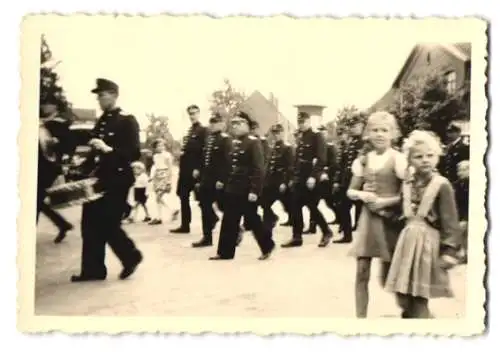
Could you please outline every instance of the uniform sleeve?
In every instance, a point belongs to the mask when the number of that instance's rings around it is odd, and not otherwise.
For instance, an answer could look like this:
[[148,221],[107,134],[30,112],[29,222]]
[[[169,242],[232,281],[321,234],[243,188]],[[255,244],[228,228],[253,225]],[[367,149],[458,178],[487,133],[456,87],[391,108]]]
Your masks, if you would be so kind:
[[353,176],[358,177],[363,177],[363,168],[361,162],[362,161],[358,158],[356,158],[353,163],[351,167],[351,169]]
[[406,175],[408,163],[405,155],[401,153],[396,151],[395,154],[395,171],[396,175],[399,179],[404,180]]
[[286,169],[284,181],[286,185],[292,179],[294,170],[294,151],[292,146],[287,146],[284,155],[285,167]]
[[454,192],[452,185],[448,181],[443,183],[439,191],[437,198],[437,207],[441,231],[441,247],[444,248],[449,247],[456,248],[460,242],[459,238],[460,232],[456,203]]
[[250,188],[249,192],[259,195],[261,194],[263,186],[263,182],[265,174],[265,168],[263,150],[262,145],[259,140],[256,140],[250,144],[251,159],[250,172]]
[[203,164],[203,158],[204,146],[205,146],[208,135],[208,129],[205,127],[200,127],[199,138],[199,144],[193,156],[193,169],[195,169],[200,170]]
[[315,133],[315,142],[316,140],[315,147],[315,152],[314,156],[316,160],[316,162],[313,166],[313,173],[312,177],[317,177],[322,173],[323,169],[323,168],[326,164],[327,154],[327,150],[325,141],[323,137],[320,133]]
[[125,163],[128,163],[132,161],[140,159],[140,150],[139,127],[137,120],[134,116],[130,115],[123,118],[123,119],[120,123],[120,134],[117,139],[117,143],[112,147],[113,149],[110,153],[113,157]]
[[217,182],[218,181],[219,181],[225,184],[229,175],[231,164],[231,154],[232,142],[230,138],[229,137],[225,137],[223,141],[222,145],[223,151],[222,149],[223,156],[222,161],[223,159],[223,164],[218,168],[220,172],[219,173]]
[[339,143],[339,144],[336,151],[336,161],[337,169],[335,170],[333,182],[339,184],[341,179],[342,168],[345,163],[343,159],[344,159],[344,155],[343,151],[344,149],[344,145],[343,143]]

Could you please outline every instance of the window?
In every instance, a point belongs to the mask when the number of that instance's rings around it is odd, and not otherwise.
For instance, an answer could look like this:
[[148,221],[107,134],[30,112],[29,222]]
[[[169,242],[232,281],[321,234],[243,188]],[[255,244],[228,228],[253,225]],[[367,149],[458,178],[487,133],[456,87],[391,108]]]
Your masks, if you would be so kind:
[[449,94],[451,94],[455,93],[457,86],[457,81],[456,83],[457,77],[456,73],[455,71],[451,71],[447,73],[446,74],[446,88]]

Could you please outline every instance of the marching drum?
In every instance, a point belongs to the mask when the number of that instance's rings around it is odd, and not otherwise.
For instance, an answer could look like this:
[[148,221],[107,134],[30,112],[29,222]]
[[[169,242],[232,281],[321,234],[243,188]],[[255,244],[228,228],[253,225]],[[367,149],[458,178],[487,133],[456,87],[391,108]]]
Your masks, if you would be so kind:
[[98,178],[88,178],[82,180],[60,184],[47,189],[47,198],[50,205],[55,208],[63,208],[82,204],[96,200],[102,197],[103,193],[98,192],[94,189]]

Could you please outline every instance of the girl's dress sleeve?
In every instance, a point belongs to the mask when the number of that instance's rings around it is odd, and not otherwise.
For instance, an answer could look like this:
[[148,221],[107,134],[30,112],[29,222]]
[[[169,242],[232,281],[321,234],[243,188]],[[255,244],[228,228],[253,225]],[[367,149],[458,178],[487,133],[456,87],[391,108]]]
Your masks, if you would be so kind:
[[441,245],[443,250],[450,249],[455,249],[459,246],[460,240],[459,238],[460,234],[460,228],[454,192],[452,185],[448,182],[442,183],[442,185],[438,194],[437,201],[438,202],[437,207],[439,220],[441,231]]
[[358,158],[356,158],[353,163],[351,167],[351,169],[353,176],[358,177],[363,177],[363,169],[361,164],[361,160]]
[[408,165],[406,157],[403,153],[396,151],[395,152],[395,171],[396,175],[400,180],[404,180],[406,177],[407,171],[407,167]]

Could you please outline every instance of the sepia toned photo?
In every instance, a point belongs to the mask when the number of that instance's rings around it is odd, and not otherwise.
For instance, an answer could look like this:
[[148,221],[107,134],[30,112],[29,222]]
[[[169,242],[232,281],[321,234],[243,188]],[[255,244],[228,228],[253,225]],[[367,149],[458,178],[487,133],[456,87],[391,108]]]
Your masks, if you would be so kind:
[[486,301],[485,258],[486,208],[487,95],[487,22],[475,18],[451,19],[316,19],[183,16],[31,15],[24,19],[21,38],[21,112],[19,192],[22,206],[18,221],[18,326],[21,331],[226,333],[230,332],[315,334],[329,332],[345,335],[409,333],[470,336],[485,331]]

